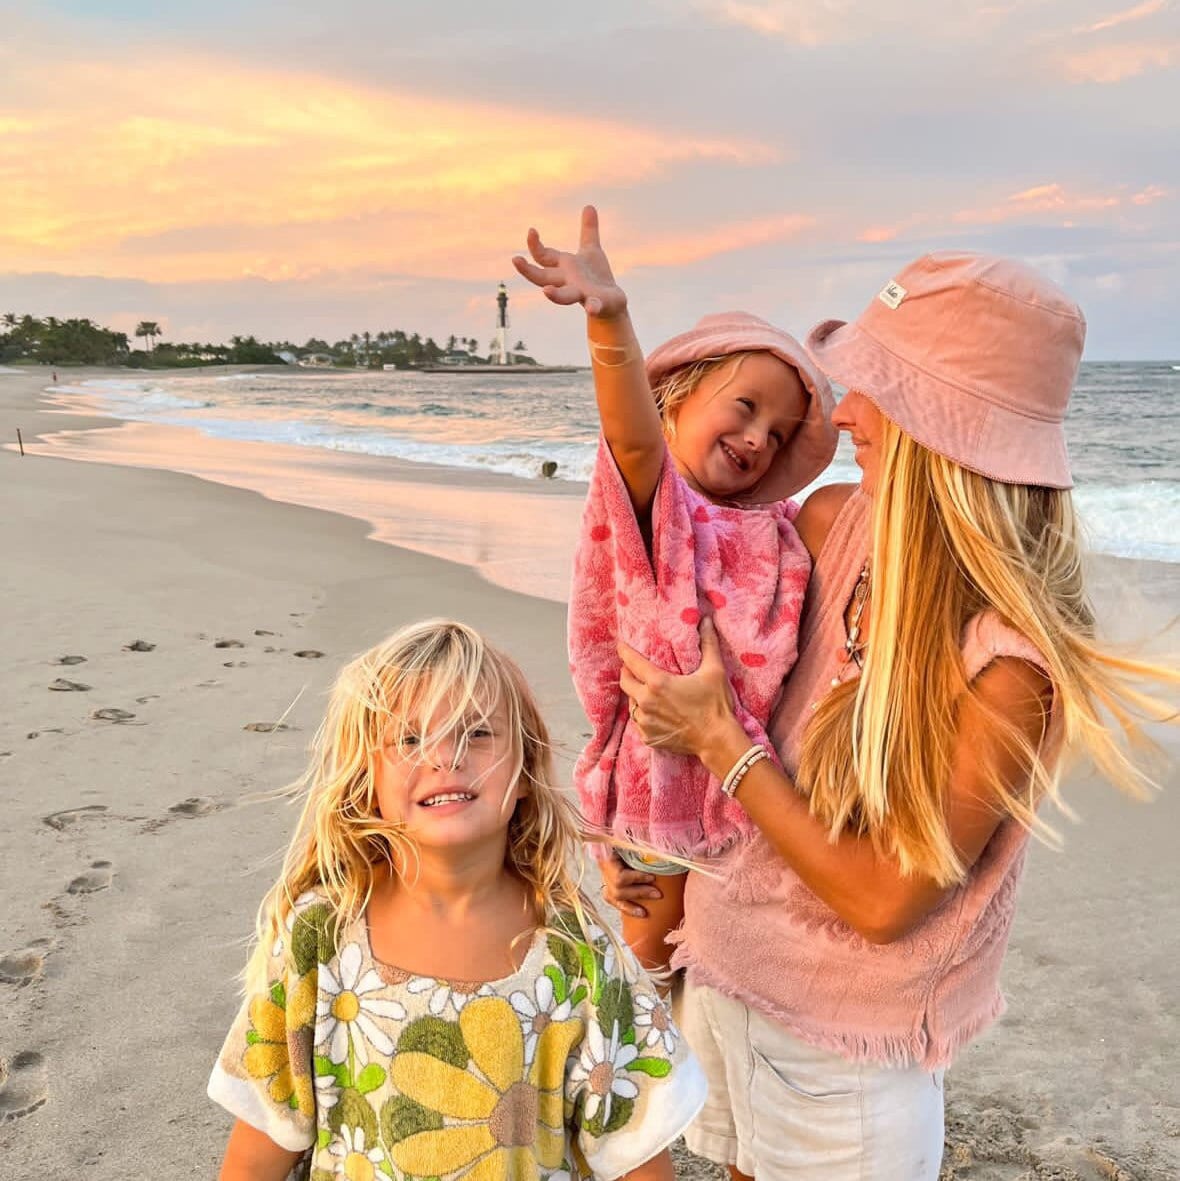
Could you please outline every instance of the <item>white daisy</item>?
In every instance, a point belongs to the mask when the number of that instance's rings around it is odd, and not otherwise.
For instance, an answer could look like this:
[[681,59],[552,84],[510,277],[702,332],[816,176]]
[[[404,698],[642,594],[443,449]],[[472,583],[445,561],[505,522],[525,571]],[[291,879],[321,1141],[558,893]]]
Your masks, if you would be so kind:
[[[361,976],[363,956],[360,946],[352,942],[338,954],[339,980],[327,964],[319,964],[318,981],[321,995],[317,1002],[317,1027],[322,1021],[325,1038],[329,1039],[328,1057],[335,1063],[346,1062],[350,1041],[361,1064],[368,1063],[367,1044],[372,1046],[381,1057],[393,1054],[394,1042],[377,1023],[376,1018],[404,1020],[407,1012],[399,1002],[371,996],[387,987],[372,967]],[[353,1026],[364,1036],[353,1037]]]
[[317,1075],[314,1080],[316,1111],[325,1112],[330,1110],[338,1103],[341,1093],[336,1075],[330,1074]]
[[383,1153],[379,1146],[366,1150],[364,1129],[360,1127],[350,1128],[346,1125],[341,1125],[339,1138],[333,1140],[329,1148],[330,1155],[341,1158],[334,1162],[334,1173],[345,1177],[350,1181],[372,1181],[376,1178],[383,1176],[376,1167],[383,1159]]
[[416,995],[432,990],[428,1003],[428,1010],[433,1016],[440,1017],[449,1005],[457,1015],[467,1004],[473,997],[494,995],[494,990],[487,984],[480,985],[475,991],[464,991],[448,981],[429,977],[416,977],[407,982],[406,987],[409,992]]
[[673,1055],[677,1042],[677,1033],[667,1006],[657,997],[653,995],[642,994],[635,997],[636,1010],[634,1020],[637,1037],[641,1037],[645,1029],[647,1030],[643,1045],[653,1047],[662,1041],[665,1052],[669,1055]]
[[556,1004],[553,982],[548,975],[542,974],[537,978],[532,996],[523,990],[512,993],[509,999],[514,1010],[521,1019],[525,1043],[525,1063],[531,1065],[540,1034],[549,1023],[556,1021],[564,1021],[570,1017],[572,1009],[569,999]]
[[638,1049],[634,1045],[620,1044],[618,1023],[616,1019],[609,1039],[605,1038],[597,1021],[590,1021],[580,1059],[571,1071],[570,1078],[575,1087],[585,1091],[584,1115],[587,1120],[593,1120],[602,1108],[601,1122],[605,1126],[609,1121],[614,1096],[631,1100],[639,1094],[636,1083],[621,1073],[638,1055]]

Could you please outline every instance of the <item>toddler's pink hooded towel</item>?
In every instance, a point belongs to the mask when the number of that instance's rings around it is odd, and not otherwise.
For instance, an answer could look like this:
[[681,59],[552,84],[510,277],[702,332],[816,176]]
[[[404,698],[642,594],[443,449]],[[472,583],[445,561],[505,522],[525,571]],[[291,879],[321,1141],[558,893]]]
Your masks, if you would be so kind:
[[652,511],[652,558],[648,555],[625,484],[604,441],[600,441],[576,554],[569,613],[570,672],[594,733],[576,764],[575,779],[584,815],[591,824],[623,838],[687,856],[713,856],[755,830],[739,804],[728,799],[697,759],[650,750],[629,718],[629,703],[619,687],[618,637],[663,668],[680,674],[695,671],[700,661],[698,625],[702,615],[712,614],[742,723],[750,738],[774,750],[764,730],[784,678],[796,658],[798,623],[812,563],[792,524],[799,507],[792,500],[745,508],[715,505],[685,484],[667,451]]

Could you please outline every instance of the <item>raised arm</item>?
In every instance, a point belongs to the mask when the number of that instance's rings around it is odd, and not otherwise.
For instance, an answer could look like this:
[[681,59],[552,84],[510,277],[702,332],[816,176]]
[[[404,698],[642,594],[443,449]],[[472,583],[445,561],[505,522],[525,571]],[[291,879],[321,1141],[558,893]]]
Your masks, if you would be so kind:
[[[949,892],[927,876],[902,874],[895,860],[877,853],[870,839],[847,833],[832,841],[786,774],[765,760],[756,763],[742,780],[735,796],[773,847],[820,899],[870,942],[887,943],[908,934]],[[1024,660],[1001,657],[974,681],[975,694],[965,699],[959,718],[954,763],[946,800],[948,830],[962,863],[969,867],[979,858],[1004,814],[991,794],[985,769],[997,770],[1001,781],[1016,794],[1026,789],[1030,770],[987,724],[989,713],[1001,713],[1019,727],[1035,749],[1043,735],[1050,695],[1048,678]],[[749,746],[749,739],[733,714],[725,671],[710,621],[702,622],[702,662],[697,672],[683,677],[666,673],[624,645],[622,688],[638,705],[632,716],[651,745],[697,756],[716,778],[722,779]]]
[[596,209],[591,206],[583,208],[578,252],[563,252],[544,245],[535,228],[528,232],[528,246],[533,263],[518,255],[512,261],[521,275],[543,291],[551,302],[565,306],[581,303],[587,315],[587,331],[598,408],[604,436],[627,487],[636,513],[641,519],[649,512],[663,463],[665,445],[661,421],[646,377],[643,356],[628,313],[626,295],[616,282],[600,242]]

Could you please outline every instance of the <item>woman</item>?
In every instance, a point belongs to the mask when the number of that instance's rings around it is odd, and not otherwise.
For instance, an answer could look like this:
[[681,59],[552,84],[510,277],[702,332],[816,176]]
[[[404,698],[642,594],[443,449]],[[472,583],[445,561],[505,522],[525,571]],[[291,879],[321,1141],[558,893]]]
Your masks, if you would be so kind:
[[[621,684],[649,743],[698,756],[754,820],[760,835],[722,861],[717,875],[691,874],[673,964],[687,969],[683,1027],[709,1074],[710,1099],[687,1138],[694,1151],[730,1167],[734,1177],[921,1181],[938,1177],[943,1138],[942,1072],[957,1051],[1001,1013],[998,978],[1030,831],[1044,828],[1035,811],[1045,795],[1057,800],[1057,770],[1065,748],[1089,755],[1115,783],[1136,794],[1149,790],[1099,716],[1105,707],[1131,735],[1133,710],[1163,718],[1164,708],[1127,685],[1127,676],[1177,681],[1176,673],[1117,658],[1095,643],[1072,507],[1063,421],[1085,338],[1082,312],[1054,285],[1019,263],[969,253],[927,255],[901,271],[853,325],[827,321],[812,332],[807,346],[822,370],[849,390],[832,419],[854,442],[863,484],[823,488],[808,499],[795,524],[815,559],[798,656],[771,725],[781,771],[736,723],[713,631],[704,624],[702,667],[686,678],[666,674],[628,648]],[[651,878],[614,864],[606,875],[609,900],[633,911],[656,894]]]

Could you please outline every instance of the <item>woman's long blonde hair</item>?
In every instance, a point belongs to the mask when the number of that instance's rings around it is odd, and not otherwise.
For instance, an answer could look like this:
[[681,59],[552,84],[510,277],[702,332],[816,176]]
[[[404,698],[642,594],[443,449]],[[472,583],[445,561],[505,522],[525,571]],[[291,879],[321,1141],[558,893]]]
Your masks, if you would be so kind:
[[[316,735],[308,771],[289,791],[304,795],[303,809],[278,879],[263,900],[258,913],[256,950],[246,973],[247,987],[265,968],[267,956],[302,893],[314,888],[327,895],[337,934],[365,910],[381,865],[402,873],[415,862],[416,850],[402,826],[385,822],[379,812],[372,769],[385,744],[403,745],[411,735],[424,748],[450,741],[462,748],[470,731],[501,708],[508,724],[513,783],[521,790],[508,824],[507,865],[527,886],[543,923],[558,914],[572,913],[587,938],[593,925],[610,930],[579,886],[582,834],[574,801],[556,784],[550,736],[531,690],[517,665],[470,627],[450,620],[429,620],[404,627],[345,666],[332,689],[326,715]],[[418,733],[423,719],[430,719],[429,734]]]
[[[1180,675],[1174,670],[1115,654],[1095,641],[1093,614],[1085,591],[1079,533],[1069,491],[1005,483],[976,474],[920,445],[884,418],[881,459],[872,512],[870,637],[862,675],[824,697],[804,734],[798,778],[814,813],[828,825],[833,838],[849,829],[870,837],[879,853],[896,859],[904,873],[921,873],[946,886],[962,881],[966,871],[947,833],[946,802],[961,704],[971,691],[961,657],[964,628],[972,617],[989,607],[1042,653],[1053,690],[1052,722],[1065,752],[1086,754],[1107,778],[1134,796],[1146,796],[1154,786],[1129,758],[1127,748],[1146,744],[1138,721],[1175,719],[1176,713],[1135,685],[1144,682],[1178,684]],[[1035,811],[1045,795],[1063,807],[1058,790],[1061,760],[1037,748],[1007,718],[985,711],[999,738],[1030,769],[1027,787],[1015,793],[995,776],[991,789],[998,810],[1050,839],[1054,836]],[[1114,719],[1122,743],[1103,718],[1103,711]]]

